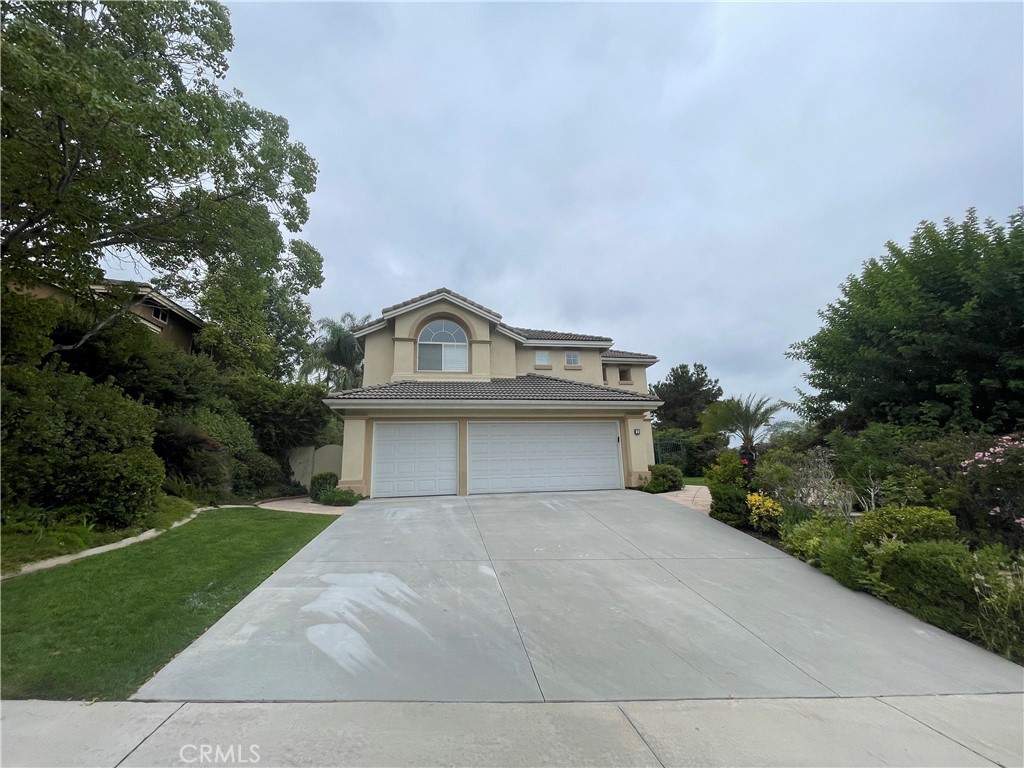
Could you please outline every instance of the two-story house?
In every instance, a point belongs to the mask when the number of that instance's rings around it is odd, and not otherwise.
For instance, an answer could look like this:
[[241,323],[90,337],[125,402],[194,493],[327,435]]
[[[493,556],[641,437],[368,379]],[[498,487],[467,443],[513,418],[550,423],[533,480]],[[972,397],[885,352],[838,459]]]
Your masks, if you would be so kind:
[[662,403],[648,394],[646,369],[658,361],[651,355],[614,350],[609,337],[529,329],[505,324],[500,314],[444,287],[382,310],[380,317],[354,330],[364,350],[363,388],[329,394],[325,403],[344,418],[343,462],[339,485],[373,497],[612,489],[638,485],[654,461],[650,412]]

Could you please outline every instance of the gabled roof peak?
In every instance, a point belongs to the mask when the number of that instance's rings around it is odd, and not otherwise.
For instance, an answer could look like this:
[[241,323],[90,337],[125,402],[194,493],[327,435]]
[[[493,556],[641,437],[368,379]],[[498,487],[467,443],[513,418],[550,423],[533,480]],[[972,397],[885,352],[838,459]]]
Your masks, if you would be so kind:
[[382,309],[382,317],[388,317],[415,306],[446,298],[453,300],[457,304],[466,305],[496,321],[501,321],[501,315],[493,310],[445,287],[441,287],[413,298]]

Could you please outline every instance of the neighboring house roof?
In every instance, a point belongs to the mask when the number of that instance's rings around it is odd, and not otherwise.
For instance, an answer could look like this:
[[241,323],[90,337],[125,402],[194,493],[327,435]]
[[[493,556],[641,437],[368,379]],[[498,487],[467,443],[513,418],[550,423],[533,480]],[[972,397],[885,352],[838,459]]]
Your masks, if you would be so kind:
[[111,287],[124,287],[133,289],[133,299],[144,299],[143,303],[147,302],[164,308],[200,329],[204,327],[207,323],[193,313],[168,297],[164,295],[148,284],[122,280],[107,279],[101,284],[90,286],[94,292],[100,294],[108,294],[112,292]]
[[601,353],[602,360],[608,362],[614,362],[637,363],[651,365],[660,361],[655,355],[611,349],[610,349]]
[[491,404],[502,402],[528,403],[589,404],[640,404],[646,410],[661,404],[658,398],[636,392],[535,374],[527,374],[512,378],[498,378],[482,381],[400,381],[330,394],[327,400],[328,404],[349,406],[360,403],[407,401],[484,402]]

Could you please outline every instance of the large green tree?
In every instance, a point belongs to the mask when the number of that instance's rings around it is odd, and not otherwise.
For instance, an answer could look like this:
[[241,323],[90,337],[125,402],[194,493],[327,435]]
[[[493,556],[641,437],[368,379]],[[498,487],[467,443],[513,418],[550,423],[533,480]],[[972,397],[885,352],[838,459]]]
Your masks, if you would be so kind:
[[973,209],[960,224],[947,218],[942,227],[923,221],[905,247],[889,242],[886,255],[867,261],[860,275],[847,278],[840,298],[820,313],[824,325],[813,337],[793,345],[787,355],[810,366],[805,378],[818,393],[801,393],[801,408],[813,419],[858,428],[871,421],[926,425],[961,431],[1010,431],[1024,425],[1024,207],[1012,214],[1006,227],[989,220],[982,225]]
[[276,363],[269,308],[282,306],[280,292],[297,301],[322,281],[322,257],[311,245],[284,235],[298,233],[308,217],[307,197],[315,188],[317,166],[302,144],[290,140],[286,119],[248,104],[239,92],[222,88],[232,38],[227,8],[214,1],[130,3],[75,0],[67,2],[3,2],[0,13],[3,30],[0,128],[2,275],[6,284],[54,283],[79,296],[102,277],[104,260],[116,260],[154,275],[158,286],[183,300],[192,300],[234,346],[223,357],[269,369]]
[[692,369],[685,363],[672,368],[664,381],[659,381],[649,387],[650,392],[665,403],[655,413],[656,422],[659,427],[693,430],[700,427],[699,417],[710,405],[721,397],[723,392],[718,380],[710,378],[705,365],[695,362]]

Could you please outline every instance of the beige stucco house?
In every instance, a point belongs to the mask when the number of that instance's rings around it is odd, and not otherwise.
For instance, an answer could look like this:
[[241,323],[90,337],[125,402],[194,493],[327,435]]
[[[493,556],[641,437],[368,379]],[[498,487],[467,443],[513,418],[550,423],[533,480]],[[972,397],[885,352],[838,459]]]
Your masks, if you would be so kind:
[[662,403],[648,394],[646,369],[658,361],[653,355],[614,350],[609,337],[529,329],[505,324],[500,314],[444,287],[382,310],[381,316],[354,331],[364,350],[363,388],[332,393],[324,402],[345,420],[341,486],[372,497],[607,489],[637,486],[654,459],[650,412]]

